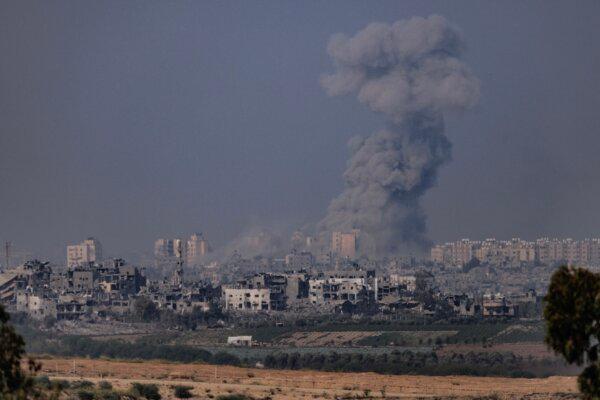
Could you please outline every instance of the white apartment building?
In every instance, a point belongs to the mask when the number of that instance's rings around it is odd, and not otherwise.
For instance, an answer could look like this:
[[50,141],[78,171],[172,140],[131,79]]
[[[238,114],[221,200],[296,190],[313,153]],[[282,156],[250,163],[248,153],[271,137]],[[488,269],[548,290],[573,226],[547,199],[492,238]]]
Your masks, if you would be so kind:
[[225,303],[225,310],[250,311],[271,311],[271,302],[270,300],[271,290],[267,288],[255,288],[251,289],[247,288],[227,288],[223,288],[223,295]]
[[97,239],[91,237],[78,244],[67,246],[67,266],[71,267],[91,262],[98,262],[102,261],[102,247],[100,243]]
[[164,238],[157,239],[154,244],[154,255],[156,260],[160,262],[164,262],[182,257],[188,265],[194,265],[200,262],[202,259],[210,250],[208,243],[201,233],[193,233],[187,241],[176,237],[172,239]]
[[172,257],[174,254],[173,243],[173,239],[166,239],[162,238],[156,240],[154,244],[154,256],[157,258],[163,258]]
[[555,263],[564,263],[568,265],[591,266],[600,266],[600,239],[586,239],[579,241],[571,239],[557,239],[541,238],[532,243],[518,238],[514,238],[508,241],[498,241],[494,239],[487,239],[483,241],[472,241],[468,239],[434,246],[431,250],[431,260],[437,263],[460,266],[465,264],[473,258],[492,264],[531,262],[537,262],[547,265]]
[[186,261],[188,265],[194,265],[201,261],[206,254],[208,253],[209,249],[207,241],[203,237],[202,233],[196,233],[191,235],[186,244]]

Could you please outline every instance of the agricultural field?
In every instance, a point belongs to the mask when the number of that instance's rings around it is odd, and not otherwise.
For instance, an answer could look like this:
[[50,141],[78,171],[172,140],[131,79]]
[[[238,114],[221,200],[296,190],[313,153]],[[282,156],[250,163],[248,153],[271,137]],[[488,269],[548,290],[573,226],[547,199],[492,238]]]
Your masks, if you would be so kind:
[[[116,335],[55,335],[22,326],[21,332],[26,339],[28,352],[35,355],[59,357],[81,357],[132,360],[160,360],[185,363],[201,362],[211,364],[251,367],[258,365],[274,370],[307,370],[335,372],[376,372],[382,374],[395,374],[498,376],[517,378],[540,378],[556,375],[576,375],[580,368],[566,365],[563,360],[548,350],[543,342],[544,327],[540,322],[514,321],[488,321],[473,323],[456,323],[404,324],[400,323],[344,324],[329,324],[298,327],[293,325],[279,326],[205,328],[191,331],[164,330],[160,332],[121,333]],[[227,337],[237,335],[252,335],[255,345],[248,347],[227,346]]]
[[331,346],[335,347],[344,346],[416,346],[426,344],[430,345],[449,337],[455,336],[458,332],[456,331],[425,331],[341,331],[333,332],[329,331],[321,332],[297,332],[276,341],[275,345],[282,346],[305,347],[322,347]]
[[[462,344],[486,342],[490,343],[543,342],[544,328],[540,322],[529,322],[525,323],[515,322],[483,322],[467,324],[361,324],[328,324],[306,327],[287,326],[277,327],[272,326],[248,328],[203,329],[189,332],[169,333],[168,342],[172,344],[203,346],[218,346],[225,345],[228,336],[251,335],[254,341],[266,346],[285,347],[335,347],[372,346],[411,347],[462,343]],[[152,337],[152,335],[139,335],[139,337]]]
[[217,399],[236,394],[245,395],[247,399],[333,399],[337,398],[436,399],[531,399],[576,399],[576,377],[553,377],[537,379],[452,376],[436,377],[409,375],[390,376],[371,373],[344,373],[301,371],[285,371],[202,364],[182,364],[150,361],[144,362],[132,362],[82,359],[47,358],[42,360],[43,365],[41,373],[53,379],[65,379],[71,381],[87,380],[97,385],[101,381],[110,382],[115,389],[125,391],[135,382],[157,384],[164,399],[174,399],[173,388],[177,386],[189,386],[195,398],[204,399]]

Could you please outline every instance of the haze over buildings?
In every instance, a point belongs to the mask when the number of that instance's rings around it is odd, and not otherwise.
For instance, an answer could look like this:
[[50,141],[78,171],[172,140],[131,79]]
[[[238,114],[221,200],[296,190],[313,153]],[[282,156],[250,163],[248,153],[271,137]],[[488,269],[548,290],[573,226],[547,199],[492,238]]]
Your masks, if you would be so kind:
[[[452,163],[448,144],[433,147],[441,152],[429,171],[438,175],[437,185],[417,192],[418,201],[403,203],[404,215],[415,217],[416,225],[397,225],[392,217],[381,226],[412,226],[406,239],[439,243],[462,237],[594,237],[600,229],[600,214],[595,211],[600,197],[599,116],[600,93],[599,2],[589,1],[536,4],[516,2],[505,3],[407,1],[299,3],[199,2],[174,5],[161,2],[125,3],[40,2],[11,0],[0,3],[0,242],[12,241],[15,265],[19,251],[64,263],[66,246],[90,235],[100,238],[109,255],[151,255],[155,238],[185,237],[199,229],[208,234],[212,248],[272,251],[297,228],[307,226],[300,241],[309,247],[329,245],[332,232],[369,231],[369,224],[360,226],[331,223],[323,241],[316,234],[315,225],[325,217],[332,199],[357,188],[352,184],[344,186],[344,171],[352,173],[358,153],[349,154],[346,144],[352,136],[396,131],[397,119],[366,96],[328,97],[319,78],[328,73],[340,78],[350,66],[362,67],[363,53],[348,45],[359,31],[375,22],[390,30],[396,21],[441,15],[452,28],[440,23],[440,33],[460,31],[460,40],[451,34],[449,43],[460,44],[460,59],[481,82],[481,102],[463,116],[445,118],[444,136],[452,145]],[[391,145],[398,138],[384,135],[358,142],[363,148],[377,138]],[[335,41],[326,51],[331,36],[342,31],[347,39]],[[473,105],[473,96],[459,105]],[[361,101],[384,115],[371,112]]]

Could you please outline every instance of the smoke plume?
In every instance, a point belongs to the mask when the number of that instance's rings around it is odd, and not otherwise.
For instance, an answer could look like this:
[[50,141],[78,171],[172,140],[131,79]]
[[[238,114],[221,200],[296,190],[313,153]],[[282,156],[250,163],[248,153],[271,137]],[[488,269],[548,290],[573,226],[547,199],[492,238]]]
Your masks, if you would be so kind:
[[282,256],[285,252],[289,250],[289,241],[284,240],[285,235],[282,229],[275,227],[255,226],[245,230],[241,234],[221,248],[217,248],[211,255],[211,259],[221,261],[225,261],[231,258],[236,253],[245,258],[250,258],[261,255],[266,257],[277,256]]
[[391,24],[372,23],[352,37],[337,33],[330,39],[327,50],[333,61],[334,72],[322,77],[321,83],[329,95],[334,96],[356,93],[359,101],[386,118],[387,128],[364,138],[352,138],[349,144],[352,154],[344,174],[345,190],[330,203],[326,217],[319,224],[320,230],[328,232],[342,230],[360,229],[359,250],[364,254],[394,254],[407,249],[417,250],[429,244],[426,234],[426,218],[420,203],[422,195],[435,184],[439,167],[451,159],[451,143],[444,134],[444,113],[463,110],[475,105],[479,96],[479,82],[460,58],[464,48],[460,32],[443,17],[434,15],[427,18],[416,17]]

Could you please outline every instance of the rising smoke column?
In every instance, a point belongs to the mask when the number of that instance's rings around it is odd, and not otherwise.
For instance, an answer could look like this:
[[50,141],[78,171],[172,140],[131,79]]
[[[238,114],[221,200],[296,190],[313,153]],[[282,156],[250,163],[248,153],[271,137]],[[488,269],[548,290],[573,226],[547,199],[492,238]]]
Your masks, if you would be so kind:
[[443,17],[434,15],[427,18],[416,17],[391,24],[372,23],[352,37],[337,33],[330,39],[327,50],[333,61],[334,72],[321,78],[321,83],[329,95],[334,96],[356,93],[359,101],[386,118],[387,128],[364,138],[353,138],[349,144],[352,154],[344,174],[345,190],[330,203],[326,217],[319,223],[321,232],[360,229],[360,252],[368,254],[395,254],[402,250],[424,248],[429,242],[426,236],[426,218],[420,203],[422,195],[435,184],[439,167],[451,159],[451,143],[444,134],[444,114],[450,111],[460,111],[473,106],[479,98],[479,82],[460,58],[464,47],[460,32]]

